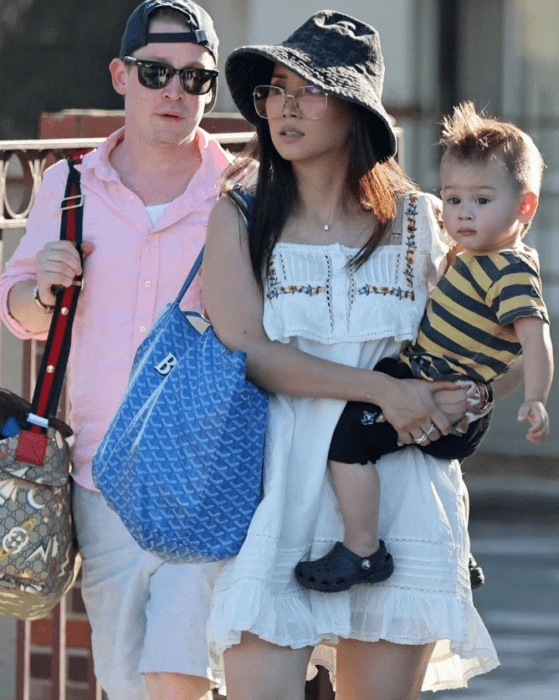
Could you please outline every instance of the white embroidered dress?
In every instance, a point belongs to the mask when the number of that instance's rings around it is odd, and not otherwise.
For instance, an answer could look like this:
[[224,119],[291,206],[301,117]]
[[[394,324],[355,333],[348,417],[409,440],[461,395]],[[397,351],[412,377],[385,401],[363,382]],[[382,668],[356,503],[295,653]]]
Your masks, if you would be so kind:
[[[323,556],[343,534],[343,525],[327,469],[327,454],[332,433],[344,406],[343,401],[277,395],[271,399],[264,494],[239,555],[225,562],[218,576],[209,626],[209,640],[218,678],[223,650],[239,642],[242,631],[249,631],[274,644],[294,647],[316,646],[312,661],[328,667],[335,676],[335,644],[340,636],[369,641],[383,639],[402,644],[420,644],[437,641],[422,689],[436,690],[463,686],[470,677],[494,668],[498,663],[493,644],[472,602],[467,563],[469,544],[462,494],[463,483],[459,464],[425,456],[416,448],[407,448],[376,463],[382,484],[379,532],[396,562],[393,576],[377,585],[359,585],[344,593],[320,593],[300,588],[292,571],[299,560]],[[355,250],[338,244],[321,246],[277,243],[266,283],[264,326],[269,337],[330,361],[372,369],[380,358],[396,355],[403,342],[414,339],[429,292],[428,280],[433,283],[442,270],[446,251],[436,213],[438,199],[425,195],[411,195],[405,203],[402,236],[393,234],[390,243],[379,248],[356,272],[346,267]]]

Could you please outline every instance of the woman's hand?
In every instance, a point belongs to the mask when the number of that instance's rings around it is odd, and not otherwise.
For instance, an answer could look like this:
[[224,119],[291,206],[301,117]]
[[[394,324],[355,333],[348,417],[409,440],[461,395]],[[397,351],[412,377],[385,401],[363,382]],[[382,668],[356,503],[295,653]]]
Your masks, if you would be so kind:
[[455,383],[451,383],[451,388],[448,388],[448,382],[432,382],[434,390],[432,396],[439,409],[446,415],[451,425],[455,425],[461,421],[470,407],[467,401],[467,389]]
[[[460,419],[465,411],[465,392],[451,382],[435,382],[413,379],[393,379],[389,390],[380,404],[384,417],[397,431],[400,444],[418,444],[425,445],[441,436],[449,433],[454,418]],[[460,393],[460,397],[454,395]]]

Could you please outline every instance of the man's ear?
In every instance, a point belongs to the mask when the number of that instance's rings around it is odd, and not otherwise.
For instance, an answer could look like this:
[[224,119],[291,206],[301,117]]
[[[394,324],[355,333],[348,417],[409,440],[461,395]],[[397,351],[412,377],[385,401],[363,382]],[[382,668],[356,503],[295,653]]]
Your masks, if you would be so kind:
[[205,99],[205,103],[204,112],[206,113],[210,112],[213,108],[215,103],[216,93],[216,89],[214,86],[207,94],[203,96]]
[[127,67],[121,59],[115,58],[109,63],[109,69],[111,74],[112,84],[115,91],[119,94],[124,96],[126,94],[128,77],[128,71]]
[[518,220],[523,224],[529,223],[535,214],[538,206],[538,197],[532,192],[526,192],[523,196],[518,212]]

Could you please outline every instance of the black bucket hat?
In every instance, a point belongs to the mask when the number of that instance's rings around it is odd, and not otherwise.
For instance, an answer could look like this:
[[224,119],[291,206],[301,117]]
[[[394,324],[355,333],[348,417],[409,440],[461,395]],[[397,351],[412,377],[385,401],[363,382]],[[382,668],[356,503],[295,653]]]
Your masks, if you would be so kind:
[[240,112],[250,123],[255,124],[261,119],[255,112],[252,93],[256,86],[269,83],[275,63],[280,64],[329,94],[362,106],[369,112],[374,145],[381,161],[396,155],[397,142],[389,117],[381,103],[384,74],[384,63],[377,31],[371,26],[343,13],[327,10],[316,13],[280,45],[270,46],[265,45],[247,46],[234,50],[226,60],[225,75],[233,99]]

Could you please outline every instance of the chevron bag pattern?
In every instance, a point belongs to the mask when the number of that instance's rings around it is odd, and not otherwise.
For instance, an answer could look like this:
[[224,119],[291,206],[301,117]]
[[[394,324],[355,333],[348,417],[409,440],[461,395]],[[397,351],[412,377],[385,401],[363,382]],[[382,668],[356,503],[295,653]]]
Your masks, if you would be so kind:
[[119,409],[93,459],[93,479],[110,507],[115,510],[130,533],[142,548],[172,563],[215,561],[237,554],[244,540],[253,514],[261,498],[263,451],[268,395],[245,378],[245,353],[229,351],[217,338],[210,323],[198,313],[181,311],[179,305],[202,261],[202,251],[175,301],[165,308],[137,351],[126,392]]

